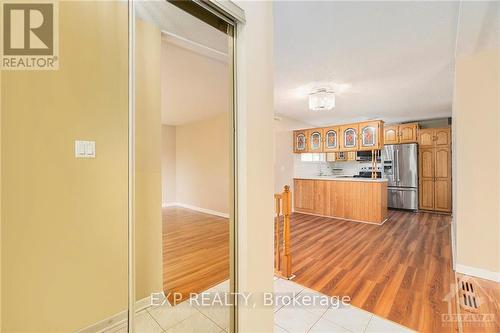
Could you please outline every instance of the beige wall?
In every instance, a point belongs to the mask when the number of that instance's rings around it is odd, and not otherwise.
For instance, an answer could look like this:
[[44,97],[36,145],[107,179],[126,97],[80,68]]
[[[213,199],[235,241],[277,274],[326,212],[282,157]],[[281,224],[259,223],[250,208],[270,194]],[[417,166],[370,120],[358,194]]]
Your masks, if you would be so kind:
[[[2,239],[1,278],[2,332],[71,332],[127,309],[127,199],[128,53],[127,5],[115,2],[59,2],[60,66],[58,71],[23,71],[2,73],[1,128],[2,176],[1,200]],[[137,243],[140,248],[137,253],[138,272],[138,297],[159,289],[161,248],[161,220],[158,213],[161,200],[159,153],[159,101],[149,103],[148,99],[157,97],[146,88],[148,95],[138,98],[137,133],[137,197],[144,198],[137,201]],[[96,159],[75,159],[73,141],[77,139],[96,140]],[[158,75],[145,67],[142,73],[138,64],[138,75],[149,81]],[[141,38],[141,32],[159,34],[149,29],[143,29],[138,25],[138,41],[154,44],[152,39]],[[151,126],[157,121],[157,129]]]
[[458,57],[456,64],[456,74],[453,122],[455,135],[454,147],[456,175],[454,180],[456,184],[456,208],[455,217],[457,233],[457,270],[470,273],[470,267],[488,272],[500,272],[500,176],[498,172],[500,168],[500,49],[497,49]]
[[162,125],[162,199],[162,204],[165,205],[171,204],[176,202],[176,126]]
[[293,130],[312,127],[312,125],[291,118],[281,117],[274,120],[274,161],[275,183],[275,193],[279,193],[282,192],[285,185],[289,185],[293,189],[294,164],[293,141]]
[[[2,77],[2,256],[2,332],[24,331],[39,332],[70,332],[127,308],[127,37],[127,9],[126,5],[110,2],[59,2],[60,67],[58,71],[35,71],[3,72]],[[74,159],[74,139],[96,140],[97,157],[93,159]]]
[[[237,67],[238,87],[237,93],[238,113],[238,231],[238,290],[243,292],[273,292],[273,218],[274,202],[273,198],[274,188],[273,149],[273,45],[272,2],[238,1],[238,5],[245,10],[246,24],[241,26],[238,31]],[[239,332],[269,332],[273,331],[273,307],[263,307],[263,301],[259,301],[254,308],[240,308],[238,314]]]
[[135,199],[136,208],[135,217],[136,221],[135,234],[136,276],[136,300],[148,297],[153,292],[162,292],[162,223],[161,208],[162,204],[161,171],[161,78],[158,69],[161,65],[161,33],[157,27],[137,19],[136,34],[136,154],[135,184],[136,188]]
[[229,184],[230,180],[229,157],[229,114],[225,112],[214,117],[176,127],[176,201],[181,204],[189,205],[225,214],[229,214]]
[[[215,59],[212,53],[202,47],[198,52],[181,47],[166,41],[165,36],[162,45],[162,120],[164,124],[177,125],[198,121],[203,118],[209,118],[218,114],[223,110],[228,110],[229,76],[227,59]],[[204,50],[206,54],[200,53]]]

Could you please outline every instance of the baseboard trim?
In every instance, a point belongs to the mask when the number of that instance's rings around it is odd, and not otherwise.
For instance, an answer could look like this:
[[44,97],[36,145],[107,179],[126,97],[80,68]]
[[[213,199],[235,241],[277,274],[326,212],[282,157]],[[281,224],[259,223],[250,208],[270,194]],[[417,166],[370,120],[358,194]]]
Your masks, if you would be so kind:
[[181,207],[192,210],[207,214],[225,218],[229,218],[229,214],[216,211],[195,206],[187,204],[175,202],[173,203],[169,203],[165,204],[162,206],[163,208],[176,206]]
[[456,264],[456,271],[459,273],[467,275],[484,279],[496,282],[500,282],[500,273],[487,270],[479,268],[468,266],[460,264]]
[[[127,309],[100,321],[90,325],[82,329],[75,331],[75,333],[100,333],[110,329],[117,328],[121,325],[127,322],[128,313]],[[136,312],[141,311],[151,306],[151,295],[136,302],[135,307]]]

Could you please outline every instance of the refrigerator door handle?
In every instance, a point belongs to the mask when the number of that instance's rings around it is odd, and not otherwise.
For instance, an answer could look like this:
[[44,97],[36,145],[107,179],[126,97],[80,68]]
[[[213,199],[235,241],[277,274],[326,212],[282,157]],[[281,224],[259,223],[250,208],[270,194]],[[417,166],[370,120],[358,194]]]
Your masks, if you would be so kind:
[[399,184],[400,180],[399,165],[399,152],[398,148],[394,150],[394,155],[395,153],[393,164],[394,162],[394,174],[396,183]]

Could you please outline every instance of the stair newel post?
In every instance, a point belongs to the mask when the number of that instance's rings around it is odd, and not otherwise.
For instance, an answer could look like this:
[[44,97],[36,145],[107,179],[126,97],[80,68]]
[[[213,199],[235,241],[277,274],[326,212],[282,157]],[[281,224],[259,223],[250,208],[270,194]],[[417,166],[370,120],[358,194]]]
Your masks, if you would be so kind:
[[284,238],[284,261],[283,259],[285,265],[284,270],[285,277],[289,279],[292,277],[292,267],[290,251],[290,225],[291,203],[291,195],[288,184],[284,187],[284,191],[282,195],[282,200],[283,200],[282,204],[284,220],[284,227],[283,231],[284,235],[283,240]]
[[281,261],[280,240],[280,225],[281,205],[282,195],[278,194],[274,194],[275,202],[275,210],[276,214],[275,223],[275,270],[279,272],[281,269]]

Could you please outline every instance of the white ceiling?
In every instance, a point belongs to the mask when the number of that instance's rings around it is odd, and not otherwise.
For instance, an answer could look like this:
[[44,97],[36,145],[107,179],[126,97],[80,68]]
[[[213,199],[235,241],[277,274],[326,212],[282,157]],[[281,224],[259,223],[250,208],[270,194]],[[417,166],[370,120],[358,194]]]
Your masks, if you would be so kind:
[[[457,2],[280,2],[274,2],[275,86],[275,113],[316,125],[323,125],[370,119],[380,119],[391,122],[447,117],[451,116],[451,110],[458,7]],[[333,82],[337,91],[336,108],[332,111],[312,112],[308,110],[308,94],[317,82]]]

